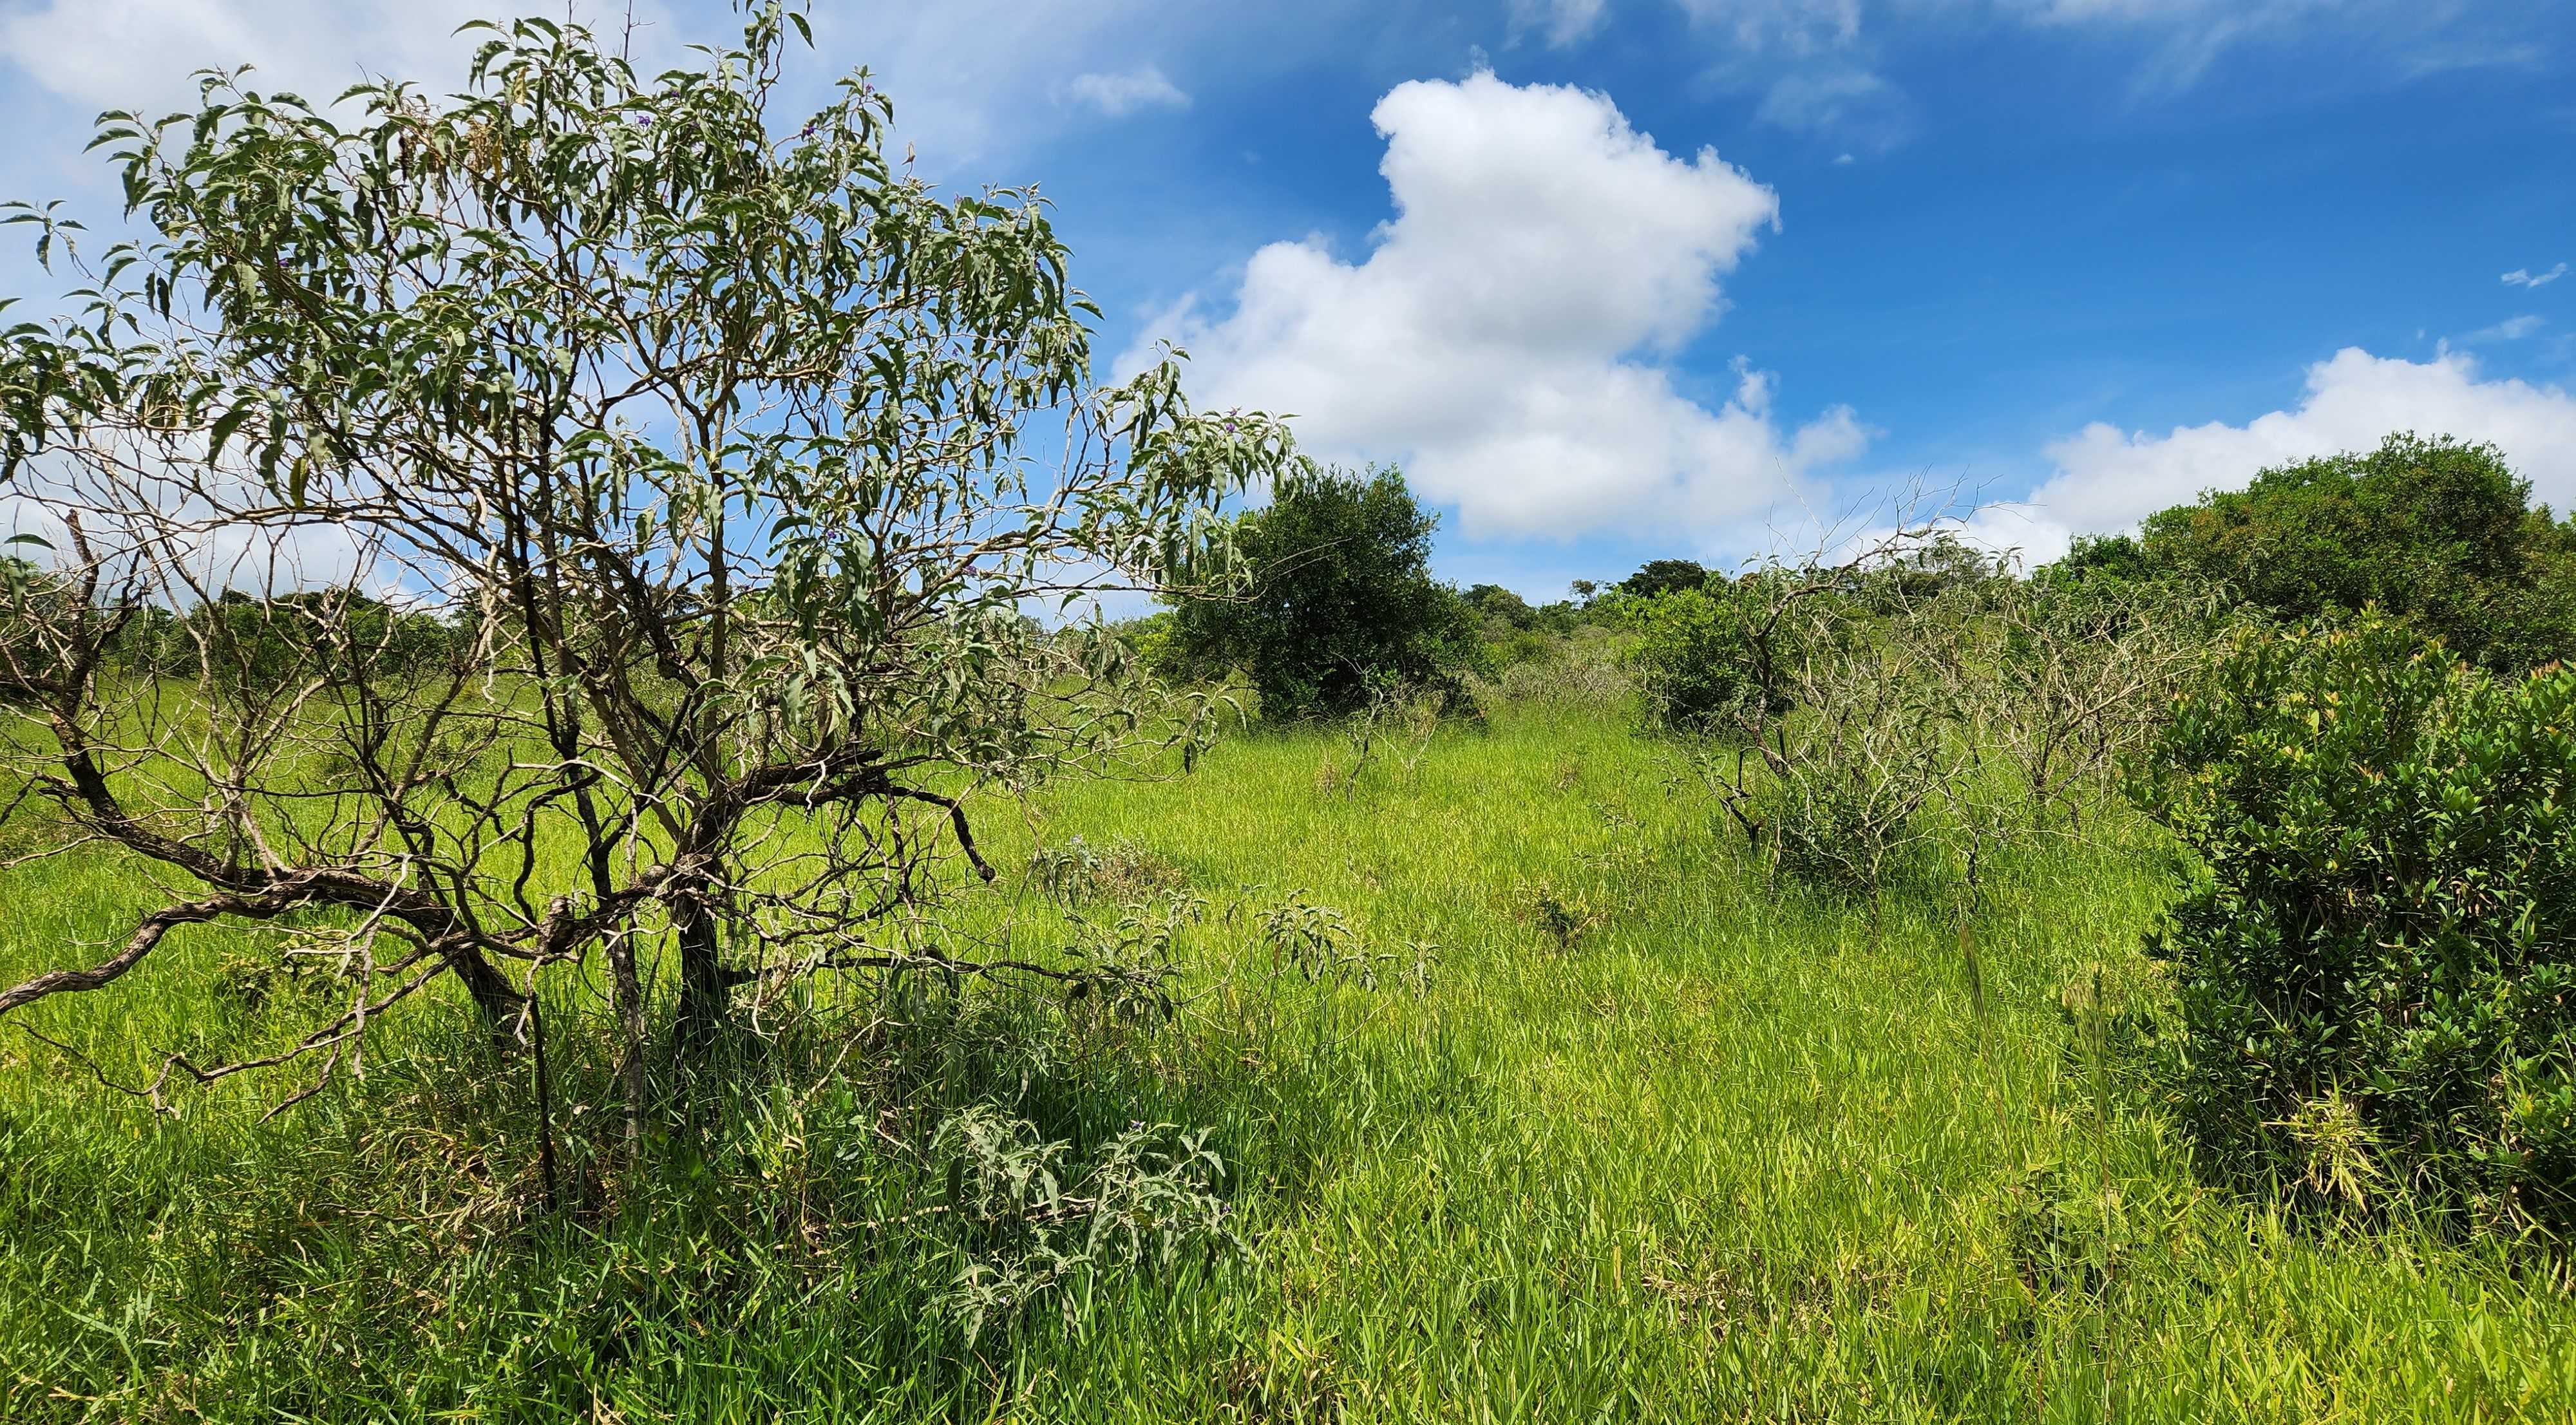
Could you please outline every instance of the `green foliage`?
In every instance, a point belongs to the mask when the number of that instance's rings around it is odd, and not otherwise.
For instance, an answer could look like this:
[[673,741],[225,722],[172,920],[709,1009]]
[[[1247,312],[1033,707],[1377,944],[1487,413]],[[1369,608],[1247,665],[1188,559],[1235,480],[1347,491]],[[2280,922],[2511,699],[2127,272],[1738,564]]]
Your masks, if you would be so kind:
[[395,607],[353,588],[337,588],[261,595],[231,589],[181,615],[157,607],[140,613],[122,640],[136,670],[163,676],[205,675],[216,686],[235,695],[275,690],[300,679],[327,678],[342,683],[401,677],[441,667],[468,650],[464,629],[439,614]]
[[1490,623],[1498,623],[1511,630],[1532,630],[1541,626],[1541,615],[1515,591],[1492,584],[1478,584],[1468,587],[1463,596],[1469,607]]
[[48,633],[63,616],[65,604],[79,601],[79,592],[31,560],[12,554],[0,554],[0,703],[32,700],[51,662]]
[[1184,1132],[1174,1125],[1134,1123],[1103,1146],[1095,1162],[1069,1163],[1070,1142],[1045,1140],[1034,1123],[980,1103],[947,1119],[930,1147],[930,1156],[947,1174],[949,1208],[966,1230],[962,1264],[943,1307],[958,1323],[970,1348],[992,1327],[1009,1324],[1040,1302],[1054,1299],[1069,1323],[1079,1319],[1082,1294],[1109,1273],[1141,1267],[1169,1268],[1193,1250],[1211,1254],[1242,1246],[1227,1224],[1228,1205],[1218,1191],[1225,1164],[1207,1145],[1208,1131]]
[[[31,785],[60,812],[52,853],[110,839],[165,872],[182,917],[275,921],[315,902],[395,926],[412,950],[466,982],[494,1035],[520,1035],[539,974],[613,973],[630,1139],[642,1138],[649,1008],[674,1014],[692,1055],[777,979],[910,963],[925,906],[973,874],[990,881],[956,791],[1093,771],[1205,734],[1209,704],[1142,680],[1123,641],[1036,620],[1098,592],[1220,580],[1222,500],[1302,467],[1285,427],[1254,412],[1193,412],[1171,357],[1114,386],[1095,383],[1090,305],[1033,190],[932,188],[887,151],[893,106],[863,71],[819,87],[820,108],[788,114],[786,70],[808,23],[796,5],[753,0],[736,46],[696,49],[690,67],[646,74],[584,27],[536,18],[465,26],[476,48],[461,89],[388,79],[355,86],[328,112],[234,72],[205,74],[194,113],[101,116],[97,144],[119,167],[136,236],[91,263],[52,249],[84,285],[80,318],[0,330],[0,466],[51,450],[36,508],[67,536],[51,567],[67,589],[15,672],[0,746],[0,796]],[[0,1009],[105,983],[162,945],[156,922],[108,976],[39,977],[0,991]],[[349,1025],[422,987],[412,959],[388,957]],[[441,595],[444,624],[355,593],[388,587]],[[104,655],[130,633],[148,677],[99,677]],[[56,237],[46,213],[11,204],[0,217]],[[342,588],[298,583],[319,550]],[[341,1052],[336,1028],[305,1045],[317,1060]],[[663,975],[683,987],[677,1005],[645,993]],[[457,648],[446,679],[411,674]]]
[[1205,672],[1239,667],[1259,689],[1264,717],[1280,720],[1348,712],[1369,701],[1373,684],[1456,687],[1461,674],[1480,670],[1486,659],[1477,612],[1454,589],[1433,579],[1428,570],[1430,539],[1438,516],[1419,507],[1399,471],[1384,469],[1357,476],[1335,472],[1290,475],[1278,483],[1270,506],[1238,517],[1233,547],[1252,569],[1253,585],[1239,596],[1184,597],[1175,607],[1174,644],[1186,660]]
[[1650,561],[1617,585],[1618,591],[1637,598],[1651,598],[1664,594],[1704,588],[1710,577],[1710,571],[1694,561],[1679,559],[1658,559]]
[[2177,571],[2228,585],[2240,599],[2281,619],[2298,620],[2376,605],[2491,670],[2513,673],[2576,651],[2576,583],[2567,573],[2576,532],[2529,505],[2530,483],[2514,474],[2494,446],[2398,433],[2373,450],[2264,469],[2245,490],[2218,493],[2151,515],[2134,550],[2126,539],[2092,542],[2069,557],[2075,566],[2125,575]]
[[2153,807],[2205,865],[2155,943],[2179,979],[2179,1032],[2170,1069],[2183,1123],[2222,1172],[2274,1178],[2352,1208],[2410,1192],[2486,1226],[2576,1227],[2576,834],[2576,673],[2554,671],[2506,681],[2466,667],[2404,625],[2368,618],[2353,627],[2285,635],[2236,634],[2203,684],[2185,699],[2153,752]]
[[[445,1005],[398,1005],[355,1076],[261,1123],[287,1088],[271,1078],[186,1090],[159,1116],[25,1033],[0,1036],[0,1418],[22,1422],[356,1420],[1055,1422],[1529,1420],[2043,1422],[2564,1422],[2576,1408],[2576,1305],[2553,1275],[2411,1230],[2316,1233],[2193,1181],[2187,1156],[2152,1116],[2098,1112],[2059,992],[2103,964],[2108,999],[2164,992],[2138,945],[2166,895],[2156,835],[2105,805],[2125,840],[2029,847],[1998,858],[1974,929],[1985,1000],[1974,1005],[1948,898],[1891,891],[1879,916],[1820,897],[1768,897],[1754,859],[1711,844],[1704,808],[1672,795],[1670,753],[1591,705],[1497,702],[1491,736],[1439,738],[1413,785],[1355,804],[1313,795],[1313,765],[1342,742],[1331,725],[1223,740],[1185,780],[1057,782],[988,833],[991,858],[1014,871],[1080,834],[1103,862],[1120,841],[1185,868],[1211,913],[1173,947],[1179,1016],[1102,1024],[1116,1053],[1077,1026],[1086,1005],[922,969],[835,986],[846,1038],[767,1001],[754,1066],[696,1091],[694,1132],[624,1160],[589,1104],[610,1079],[596,982],[547,982],[568,1212],[540,1213],[531,1066],[496,1061]],[[160,1047],[216,1056],[293,1042],[291,1006],[243,1015],[223,974],[254,931],[195,926],[129,992],[49,999],[26,1022],[125,1083],[150,1076]],[[1056,1252],[1083,1252],[1122,1135],[1168,1123],[1207,1129],[1238,1251],[1209,1240],[1080,1267],[965,1333],[977,1289],[1040,1284]],[[40,969],[59,946],[118,934],[147,889],[118,857],[0,867],[0,974]],[[959,944],[1008,940],[1035,960],[1082,935],[1034,891],[941,909]],[[1185,1135],[1164,1131],[1110,1182],[1181,1187],[1174,1226],[1205,1198],[1166,1172]],[[1426,989],[1407,983],[1413,954],[1363,984],[1352,949],[1445,946]],[[1055,1146],[1059,1210],[1011,1192],[1011,1158]],[[1559,954],[1531,890],[1600,918]],[[990,1156],[940,1127],[985,1102]]]
[[1549,658],[1557,654],[1560,638],[1571,624],[1557,605],[1542,612],[1513,591],[1496,585],[1479,583],[1465,590],[1464,601],[1481,621],[1483,637],[1487,645],[1487,661],[1493,668],[1500,669]]
[[2092,581],[2147,579],[2157,572],[2137,538],[2128,534],[2076,536],[2067,555],[2033,573],[2040,581],[2068,584]]
[[1634,677],[1647,724],[1660,730],[1696,734],[1749,729],[1766,708],[1741,602],[1695,585],[1622,601],[1620,614],[1634,636],[1623,657]]

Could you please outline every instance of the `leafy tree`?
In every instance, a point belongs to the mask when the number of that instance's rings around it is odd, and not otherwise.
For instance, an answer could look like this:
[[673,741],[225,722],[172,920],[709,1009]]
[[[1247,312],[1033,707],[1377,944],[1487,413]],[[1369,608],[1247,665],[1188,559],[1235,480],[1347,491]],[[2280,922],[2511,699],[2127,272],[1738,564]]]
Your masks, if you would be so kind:
[[2009,578],[2009,560],[1969,544],[1948,527],[1928,527],[1923,538],[1866,570],[1856,581],[1856,591],[1866,605],[1885,612],[1940,597],[1945,592],[1999,584]]
[[[353,89],[356,122],[211,74],[195,115],[101,120],[146,237],[81,270],[94,309],[78,321],[10,332],[0,356],[10,467],[49,450],[27,493],[74,533],[54,566],[82,595],[50,602],[8,646],[12,684],[37,692],[0,737],[0,759],[60,809],[64,843],[113,842],[185,886],[101,962],[50,970],[0,993],[0,1011],[113,982],[196,922],[264,923],[282,952],[338,957],[349,993],[302,1048],[335,1053],[399,999],[460,982],[499,1036],[534,1036],[535,985],[603,961],[632,1135],[641,1130],[645,1044],[663,1036],[694,1066],[740,996],[779,997],[804,976],[930,965],[951,976],[992,970],[923,938],[921,910],[984,863],[971,836],[969,793],[1016,790],[1197,725],[1137,682],[1116,638],[1041,628],[1025,615],[1108,583],[1152,589],[1214,569],[1217,500],[1295,467],[1285,430],[1262,417],[1194,415],[1168,361],[1115,388],[1094,387],[1089,305],[1066,280],[1066,249],[1027,192],[941,196],[885,156],[890,106],[860,73],[807,118],[773,112],[798,14],[775,2],[750,6],[742,44],[648,81],[582,29],[535,19],[484,27],[467,94],[439,101],[397,82]],[[132,608],[257,634],[262,677],[118,678],[105,659]],[[432,676],[345,654],[413,626],[347,586],[438,591],[466,656]],[[327,554],[339,594],[283,577],[240,583],[196,554],[240,549],[275,572]],[[22,206],[59,263],[67,228]]]
[[2113,580],[2137,581],[2153,577],[2156,572],[2139,540],[2131,534],[2076,536],[2067,555],[2033,573],[2040,581],[2064,583]]
[[2576,1228],[2576,856],[2567,816],[2576,802],[2576,673],[2559,670],[2506,681],[2468,667],[2405,625],[2370,616],[2349,627],[2277,636],[2240,628],[2155,744],[2149,802],[2203,865],[2153,945],[2175,965],[2181,1022],[2167,1061],[2178,1115],[2212,1165],[2351,1210],[2414,1191],[2500,1227]]
[[1619,591],[1638,598],[1650,598],[1660,594],[1703,587],[1710,577],[1709,571],[1696,562],[1682,559],[1656,559],[1648,562],[1616,586]]
[[1252,570],[1253,586],[1240,597],[1184,598],[1177,603],[1174,642],[1184,657],[1206,668],[1240,667],[1257,686],[1265,717],[1285,718],[1345,712],[1364,703],[1373,685],[1446,683],[1482,662],[1479,619],[1466,599],[1428,573],[1429,544],[1438,516],[1419,507],[1399,471],[1389,468],[1358,475],[1330,472],[1299,473],[1280,480],[1270,506],[1238,517],[1233,545]]
[[2576,587],[2561,574],[2576,533],[2529,504],[2530,487],[2490,445],[2397,433],[2373,451],[2305,461],[2261,471],[2245,490],[2215,493],[2149,517],[2133,556],[2125,541],[2093,544],[2071,556],[2085,566],[2121,573],[2180,571],[2231,586],[2241,599],[2282,619],[2307,619],[2374,606],[2444,640],[2456,651],[2495,670],[2521,669],[2564,656],[2576,642]]
[[1539,612],[1517,593],[1509,589],[1493,584],[1479,584],[1468,587],[1463,596],[1467,605],[1481,617],[1513,630],[1529,630],[1538,627],[1541,621]]

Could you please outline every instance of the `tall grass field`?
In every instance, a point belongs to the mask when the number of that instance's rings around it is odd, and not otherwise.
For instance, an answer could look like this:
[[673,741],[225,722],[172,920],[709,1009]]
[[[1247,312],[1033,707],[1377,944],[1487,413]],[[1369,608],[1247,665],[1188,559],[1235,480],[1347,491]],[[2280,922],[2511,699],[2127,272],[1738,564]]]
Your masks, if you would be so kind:
[[[1167,779],[1067,784],[980,808],[997,884],[960,902],[945,933],[1029,957],[1123,954],[1178,974],[1116,1004],[983,980],[868,978],[752,1016],[720,1079],[664,1086],[668,1125],[629,1158],[617,1130],[597,987],[574,972],[547,984],[554,1081],[541,1107],[526,1057],[494,1055],[453,991],[409,1003],[308,1098],[314,1063],[137,1097],[172,1053],[202,1065],[292,1043],[330,991],[260,958],[248,933],[198,926],[109,990],[51,998],[0,1024],[0,1417],[10,1421],[2417,1421],[2576,1420],[2576,1299],[2562,1258],[2454,1241],[2395,1222],[2326,1226],[2204,1182],[2115,1053],[2122,1017],[2169,991],[2142,946],[2184,868],[2158,830],[2108,807],[2075,839],[2023,842],[1968,910],[1938,876],[1896,884],[1876,906],[1772,885],[1676,754],[1614,709],[1526,703],[1363,755],[1341,729],[1238,733]],[[105,852],[0,871],[0,982],[82,958],[158,900],[147,868]],[[1130,1235],[1089,1238],[1120,1191]],[[551,1210],[539,1145],[557,1153]]]

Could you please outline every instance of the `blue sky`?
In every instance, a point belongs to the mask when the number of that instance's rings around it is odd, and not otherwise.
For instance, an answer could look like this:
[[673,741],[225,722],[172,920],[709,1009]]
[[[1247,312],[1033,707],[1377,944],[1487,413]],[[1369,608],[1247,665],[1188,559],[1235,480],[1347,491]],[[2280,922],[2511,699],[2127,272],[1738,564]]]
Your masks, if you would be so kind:
[[[2576,217],[2576,5],[2410,0],[1507,0],[1195,5],[1136,0],[818,4],[813,81],[862,63],[878,69],[925,171],[951,185],[1037,181],[1053,199],[1114,354],[1169,336],[1191,347],[1206,400],[1297,411],[1308,444],[1334,459],[1399,459],[1445,512],[1440,571],[1546,596],[1668,553],[1729,562],[1914,482],[1975,491],[1980,533],[2038,556],[2269,464],[2415,427],[2497,440],[2549,500],[2576,507],[2576,291]],[[98,107],[177,105],[194,65],[250,60],[278,85],[330,90],[368,68],[443,80],[458,73],[449,29],[497,0],[0,0],[0,192],[107,210],[106,172],[78,157]],[[639,45],[661,54],[726,31],[723,5],[637,0]],[[0,293],[44,290],[16,250],[0,257]]]

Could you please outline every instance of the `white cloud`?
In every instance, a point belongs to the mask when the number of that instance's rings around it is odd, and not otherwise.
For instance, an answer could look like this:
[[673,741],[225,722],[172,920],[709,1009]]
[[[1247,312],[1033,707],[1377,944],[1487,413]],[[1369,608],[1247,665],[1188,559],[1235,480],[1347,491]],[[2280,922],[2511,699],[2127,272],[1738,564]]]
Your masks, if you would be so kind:
[[1509,26],[1513,36],[1532,31],[1538,31],[1551,48],[1565,48],[1578,43],[1596,30],[1607,16],[1607,0],[1511,0]]
[[1859,68],[1827,68],[1786,74],[1772,83],[1756,109],[1756,119],[1791,131],[1834,135],[1882,152],[1900,145],[1911,132],[1911,104],[1902,92],[1875,73]]
[[2070,533],[2123,531],[2158,509],[2197,498],[2203,491],[2242,487],[2260,469],[2313,457],[2373,448],[2390,433],[2448,434],[2496,444],[2519,473],[2532,481],[2536,497],[2563,509],[2576,504],[2576,397],[2560,387],[2480,378],[2473,356],[2449,350],[2421,364],[2347,348],[2307,369],[2304,398],[2295,410],[2274,411],[2240,426],[2214,422],[2158,435],[2127,433],[2098,422],[2046,448],[2057,471],[2019,507],[2032,520],[2034,561],[2054,556]]
[[2504,8],[2420,0],[1990,0],[1999,9],[2035,24],[2096,29],[2125,28],[2154,44],[2137,78],[2140,89],[2174,91],[2192,87],[2229,49],[2292,37],[2322,39],[2350,56],[2365,57],[2403,79],[2454,69],[2533,63],[2540,50],[2520,36],[2528,17]]
[[[816,4],[810,12],[816,54],[796,46],[785,78],[788,109],[829,102],[831,84],[852,67],[867,65],[897,104],[898,151],[916,141],[931,177],[965,171],[974,179],[1025,176],[990,172],[993,164],[1060,130],[1072,75],[1097,75],[1114,97],[1140,54],[1154,54],[1178,72],[1182,55],[1221,55],[1237,70],[1302,63],[1345,42],[1350,20],[1374,11],[1357,0],[1250,0],[1227,6],[1176,6],[1169,0],[870,0],[863,4]],[[0,0],[0,96],[55,94],[89,111],[108,106],[162,110],[195,104],[189,73],[202,66],[255,63],[261,87],[327,98],[372,73],[417,79],[439,92],[460,88],[474,40],[451,35],[466,20],[518,13],[563,19],[568,0]],[[634,0],[636,59],[647,72],[694,62],[687,45],[735,41],[742,21],[729,0]],[[612,36],[625,24],[628,0],[570,0],[575,17]],[[70,123],[79,133],[45,134],[55,148],[75,153],[87,137],[84,112]],[[1130,89],[1130,103],[1159,97]]]
[[1603,96],[1565,87],[1514,87],[1481,72],[1461,82],[1408,82],[1385,95],[1372,117],[1389,144],[1381,166],[1397,210],[1360,262],[1339,260],[1321,239],[1270,244],[1248,261],[1231,315],[1212,320],[1185,306],[1159,325],[1196,355],[1192,385],[1203,404],[1294,412],[1303,441],[1328,458],[1399,458],[1426,497],[1460,506],[1468,532],[1570,536],[1596,530],[1707,530],[1758,514],[1810,471],[1857,455],[1866,437],[1851,411],[1839,407],[1792,431],[1775,418],[1771,376],[1740,363],[1731,397],[1696,401],[1660,360],[1706,328],[1724,307],[1719,281],[1777,218],[1776,196],[1705,149],[1688,161],[1662,152]]
[[1865,71],[1849,70],[1785,77],[1770,88],[1757,111],[1757,118],[1792,129],[1821,129],[1841,118],[1853,104],[1887,93],[1889,85],[1877,75]]
[[1716,32],[1741,49],[1758,50],[1777,47],[1800,55],[1851,43],[1861,35],[1862,0],[1676,0],[1695,24]]
[[917,142],[930,176],[979,180],[1028,177],[994,168],[1061,134],[1070,75],[1134,78],[1137,56],[1150,54],[1201,86],[1220,72],[1231,81],[1303,64],[1348,60],[1353,26],[1379,17],[1382,8],[1359,0],[1238,0],[1229,4],[1182,5],[1168,0],[870,0],[814,6],[813,25],[825,72],[866,63],[894,101],[901,142]]
[[[150,0],[46,0],[45,4],[0,16],[0,55],[46,91],[94,108],[134,108],[151,112],[195,105],[195,69],[255,65],[254,88],[295,92],[319,104],[375,74],[422,80],[439,89],[458,88],[477,38],[453,34],[466,21],[526,14],[563,18],[560,0]],[[667,52],[683,42],[662,5],[648,0],[636,6],[638,55]],[[602,0],[588,0],[575,7],[576,17],[612,33],[626,22],[622,0],[611,14]]]
[[2557,280],[2569,271],[2569,264],[2562,260],[2546,272],[2534,274],[2525,269],[2519,269],[2503,274],[2500,279],[2504,284],[2531,288],[2546,285]]
[[2462,345],[2478,345],[2504,341],[2515,341],[2529,337],[2546,325],[2545,319],[2537,315],[2523,313],[2493,325],[2473,332],[2459,339]]
[[1192,98],[1172,82],[1157,66],[1149,64],[1120,73],[1083,73],[1070,82],[1067,93],[1075,101],[1090,105],[1113,119],[1146,108],[1188,108]]
[[[2330,75],[2366,72],[2402,80],[2451,69],[2535,64],[2546,54],[2523,7],[2477,7],[2452,0],[1864,0],[1670,0],[1704,33],[1720,41],[1715,77],[1730,88],[1749,92],[1778,81],[1764,99],[1765,118],[1794,127],[1822,128],[1857,115],[1883,145],[1902,141],[1902,124],[1869,106],[1855,106],[1854,75],[1872,82],[1877,104],[1902,116],[1903,97],[1875,72],[1891,40],[1938,30],[1971,32],[1994,19],[2073,34],[2120,36],[2142,48],[2134,86],[2144,94],[2171,94],[2197,85],[2220,57],[2241,47],[2297,41],[2330,52],[2319,64]],[[1812,123],[1797,122],[1800,112],[1823,115]],[[1844,112],[1827,109],[1838,98]]]

